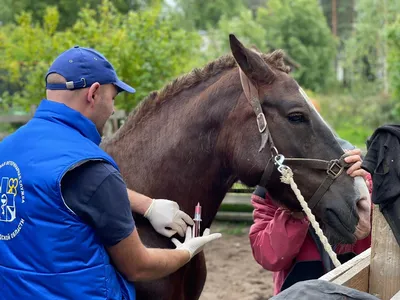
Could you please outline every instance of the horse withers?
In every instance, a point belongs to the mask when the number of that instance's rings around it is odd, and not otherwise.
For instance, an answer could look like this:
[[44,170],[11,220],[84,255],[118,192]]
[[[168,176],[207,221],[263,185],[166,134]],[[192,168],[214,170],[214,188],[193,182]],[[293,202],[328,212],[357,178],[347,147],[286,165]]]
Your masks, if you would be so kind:
[[[274,199],[292,210],[301,210],[300,205],[289,186],[280,181],[280,174],[275,167],[274,158],[281,154],[286,158],[285,163],[292,168],[295,180],[303,195],[308,200],[313,212],[331,243],[351,243],[368,235],[370,228],[370,215],[369,194],[364,180],[348,176],[345,171],[348,166],[343,161],[344,152],[331,129],[312,106],[300,86],[289,74],[289,69],[284,63],[282,50],[265,55],[244,47],[234,35],[230,35],[231,54],[223,56],[200,69],[195,70],[174,80],[159,91],[151,93],[128,117],[124,125],[111,137],[102,141],[102,146],[118,163],[128,187],[154,198],[166,198],[176,201],[186,213],[193,215],[195,204],[200,203],[202,207],[202,229],[210,227],[221,203],[231,186],[239,180],[249,186],[264,185]],[[206,278],[205,254],[201,252],[177,272],[159,280],[135,283],[138,299],[177,300],[199,300]],[[175,248],[170,239],[157,234],[146,219],[138,215],[134,215],[141,241],[148,247]]]

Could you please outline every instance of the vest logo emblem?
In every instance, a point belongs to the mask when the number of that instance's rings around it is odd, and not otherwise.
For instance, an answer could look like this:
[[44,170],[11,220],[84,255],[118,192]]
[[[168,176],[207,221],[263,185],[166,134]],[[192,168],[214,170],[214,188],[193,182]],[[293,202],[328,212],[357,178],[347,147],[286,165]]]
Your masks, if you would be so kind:
[[[20,204],[25,202],[25,197],[20,170],[16,163],[12,161],[7,161],[0,164],[0,240],[9,240],[15,237],[20,231],[24,223],[24,219],[18,217],[18,213],[17,209]],[[1,232],[6,230],[9,232]]]

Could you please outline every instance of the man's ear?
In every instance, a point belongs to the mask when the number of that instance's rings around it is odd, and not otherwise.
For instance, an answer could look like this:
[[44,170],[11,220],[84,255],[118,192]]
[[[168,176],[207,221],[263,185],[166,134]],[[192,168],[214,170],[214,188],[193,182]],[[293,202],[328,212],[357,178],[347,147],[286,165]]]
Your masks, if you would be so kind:
[[88,91],[87,97],[87,101],[91,104],[89,105],[94,105],[94,102],[96,97],[99,93],[100,89],[100,85],[97,81],[90,86],[90,87]]

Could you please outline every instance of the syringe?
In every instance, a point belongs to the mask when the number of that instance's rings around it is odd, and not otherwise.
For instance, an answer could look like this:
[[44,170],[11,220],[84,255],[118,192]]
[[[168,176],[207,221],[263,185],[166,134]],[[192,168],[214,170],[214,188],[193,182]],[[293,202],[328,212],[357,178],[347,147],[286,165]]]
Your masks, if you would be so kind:
[[200,236],[200,222],[202,221],[201,218],[201,211],[202,209],[199,203],[195,206],[195,212],[194,219],[193,219],[195,224],[194,225],[194,237],[196,237]]

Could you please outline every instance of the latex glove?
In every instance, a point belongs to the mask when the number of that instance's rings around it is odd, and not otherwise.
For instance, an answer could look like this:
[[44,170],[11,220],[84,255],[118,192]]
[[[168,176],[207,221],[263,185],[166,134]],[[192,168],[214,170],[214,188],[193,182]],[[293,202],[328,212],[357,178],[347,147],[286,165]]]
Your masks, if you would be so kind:
[[176,248],[177,249],[182,250],[186,250],[188,251],[190,255],[190,259],[189,260],[194,256],[203,250],[204,246],[208,243],[221,237],[221,233],[214,233],[210,235],[210,231],[209,228],[205,228],[203,235],[200,237],[193,237],[192,230],[193,232],[192,227],[188,226],[186,232],[185,241],[182,243],[178,240],[172,237],[171,241],[175,244]]
[[[184,212],[179,209],[179,206],[176,202],[164,199],[153,199],[152,203],[147,210],[144,215],[150,222],[155,230],[159,233],[167,237],[170,237],[176,233],[183,237],[185,232],[187,228],[187,224],[194,225],[192,218]],[[166,228],[169,227],[170,229]]]

